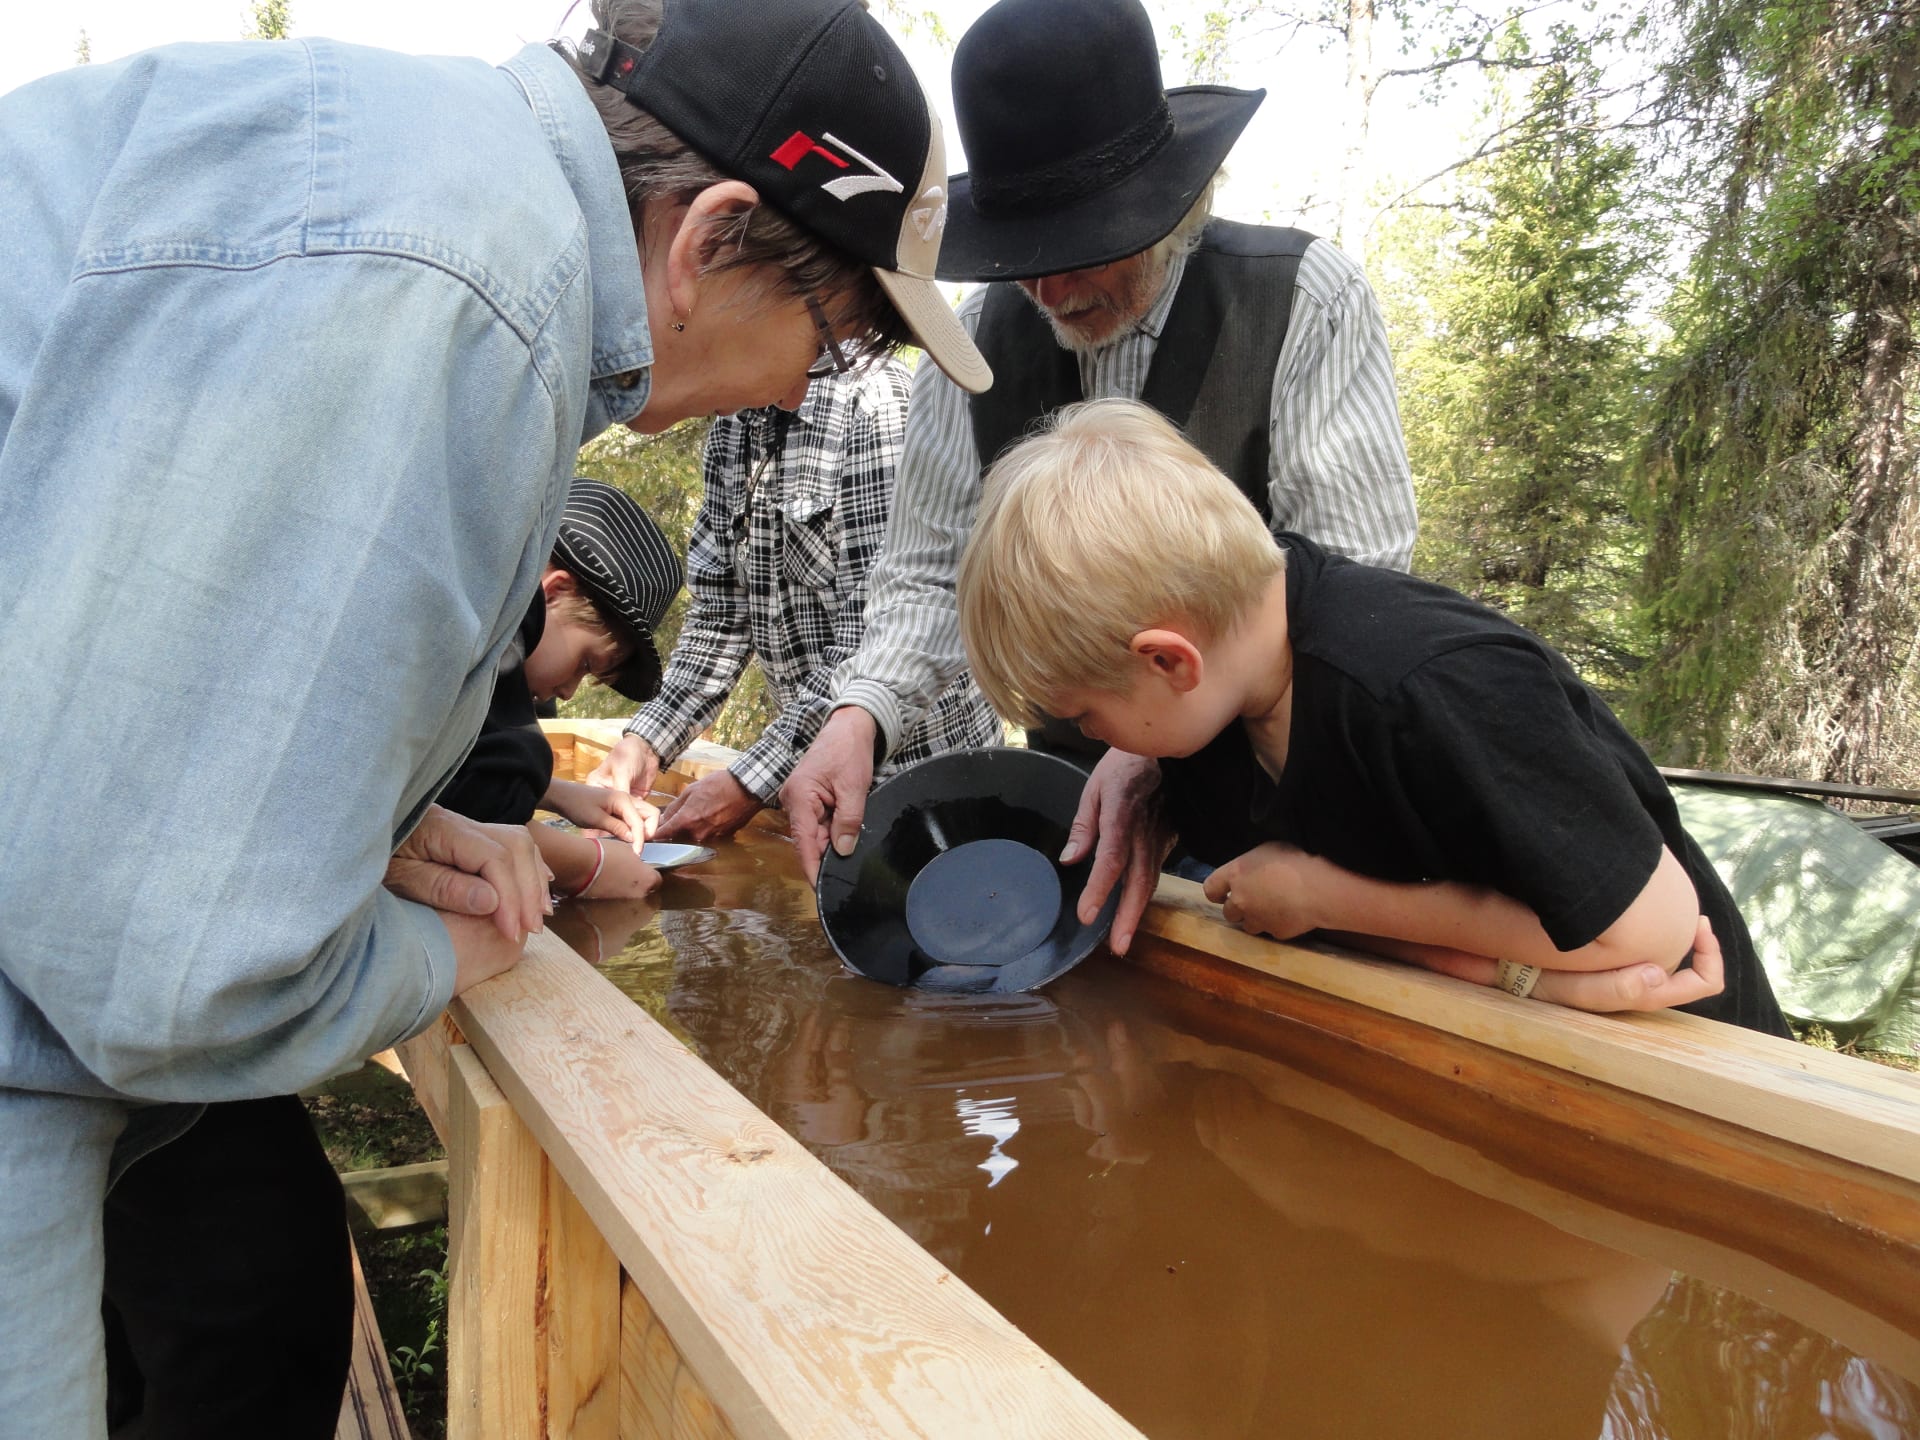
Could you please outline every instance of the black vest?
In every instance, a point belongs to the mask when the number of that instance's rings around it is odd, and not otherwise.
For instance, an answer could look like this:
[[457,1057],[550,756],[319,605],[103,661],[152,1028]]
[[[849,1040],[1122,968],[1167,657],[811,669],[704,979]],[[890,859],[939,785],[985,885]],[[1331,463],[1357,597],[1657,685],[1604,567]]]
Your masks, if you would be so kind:
[[[1280,352],[1289,328],[1297,267],[1313,236],[1303,231],[1212,220],[1190,256],[1151,361],[1140,399],[1182,428],[1191,442],[1238,485],[1270,523],[1269,474],[1271,395]],[[1077,355],[1057,343],[1046,320],[1014,283],[990,285],[975,334],[976,343],[996,377],[990,391],[969,397],[972,429],[983,472],[1004,449],[1031,433],[1043,417],[1083,398]],[[1065,722],[1052,719],[1028,733],[1030,745],[1090,768],[1105,748]]]
[[[1290,321],[1295,278],[1301,256],[1314,237],[1303,231],[1213,220],[1189,258],[1150,365],[1140,399],[1182,428],[1190,440],[1246,493],[1265,518],[1271,519],[1269,488],[1269,427],[1273,379]],[[973,433],[983,472],[1006,447],[1027,435],[1046,414],[1083,399],[1077,354],[1058,345],[1046,321],[1015,284],[1004,282],[990,285],[974,337],[994,372],[994,387],[969,399]]]

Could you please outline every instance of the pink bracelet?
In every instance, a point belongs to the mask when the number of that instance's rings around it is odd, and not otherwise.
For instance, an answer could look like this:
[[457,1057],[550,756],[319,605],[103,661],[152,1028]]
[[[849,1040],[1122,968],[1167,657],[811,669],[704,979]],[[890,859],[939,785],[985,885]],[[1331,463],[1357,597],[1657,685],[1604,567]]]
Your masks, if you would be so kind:
[[574,894],[575,898],[583,898],[598,878],[604,866],[605,852],[604,843],[601,837],[590,837],[596,845],[597,856],[594,868],[587,880]]

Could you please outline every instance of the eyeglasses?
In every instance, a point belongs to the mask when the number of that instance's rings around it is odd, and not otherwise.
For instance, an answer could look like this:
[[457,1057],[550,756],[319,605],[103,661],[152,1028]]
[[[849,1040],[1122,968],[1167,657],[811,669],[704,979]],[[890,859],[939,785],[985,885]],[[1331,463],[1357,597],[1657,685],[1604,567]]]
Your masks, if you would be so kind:
[[835,373],[846,373],[852,368],[829,324],[826,314],[817,300],[809,295],[805,302],[821,339],[821,353],[805,372],[809,378],[818,378]]

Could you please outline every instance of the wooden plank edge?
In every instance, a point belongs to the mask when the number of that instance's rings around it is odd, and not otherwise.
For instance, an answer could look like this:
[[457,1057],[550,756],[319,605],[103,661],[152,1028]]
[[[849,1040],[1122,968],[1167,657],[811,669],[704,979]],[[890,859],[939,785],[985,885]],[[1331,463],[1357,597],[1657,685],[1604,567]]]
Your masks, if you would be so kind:
[[352,1349],[341,1414],[336,1429],[336,1440],[409,1440],[409,1432],[356,1247],[351,1252],[354,1296]]
[[[1196,949],[1261,973],[1534,1059],[1912,1181],[1920,1181],[1920,1076],[1677,1012],[1605,1016],[1540,1005],[1334,946],[1290,944],[1254,937],[1226,924],[1195,883],[1163,875],[1139,933]],[[698,742],[673,766],[669,782],[679,786],[731,763],[738,752]],[[557,722],[586,739],[618,734],[621,721]],[[784,817],[769,809],[755,820],[785,834]]]
[[[742,1437],[994,1434],[1001,1437],[1138,1436],[1139,1432],[889,1221],[555,937],[538,935],[520,965],[455,1002],[461,1029],[672,1337],[703,1387]],[[888,1343],[832,1384],[825,1358],[780,1329],[755,1297],[816,1289],[839,1284],[839,1303]],[[832,1214],[841,1245],[829,1249],[822,1226],[770,1248],[758,1234],[728,1231],[728,1244],[704,1243],[748,1212],[775,1217]],[[559,1070],[576,1093],[583,1066],[595,1093],[621,1096],[645,1121],[626,1120],[617,1136],[569,1118],[581,1096],[562,1093]],[[558,1024],[573,1057],[571,1068],[554,1064],[553,1028]],[[696,1256],[732,1269],[700,1270]],[[911,1408],[882,1378],[911,1393]]]
[[1605,1016],[1543,1005],[1399,964],[1330,947],[1310,947],[1254,937],[1224,923],[1194,883],[1164,876],[1139,933],[1148,940],[1186,947],[1268,977],[1339,998],[1721,1120],[1907,1180],[1920,1182],[1920,1076],[1677,1012]]
[[447,1215],[448,1162],[443,1159],[416,1164],[340,1173],[340,1178],[347,1202],[349,1226],[359,1233],[426,1225],[443,1221]]

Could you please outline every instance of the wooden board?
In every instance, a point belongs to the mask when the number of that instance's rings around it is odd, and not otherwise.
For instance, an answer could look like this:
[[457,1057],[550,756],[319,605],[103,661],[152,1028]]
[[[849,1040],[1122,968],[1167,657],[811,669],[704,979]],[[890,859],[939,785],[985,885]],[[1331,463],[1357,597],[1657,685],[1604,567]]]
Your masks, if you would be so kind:
[[398,1043],[390,1053],[394,1054],[418,1101],[443,1146],[449,1142],[448,1058],[451,1046],[463,1043],[457,1026],[449,1015],[443,1012],[418,1035]]
[[[1205,1020],[1215,1044],[1172,1029],[1149,1031],[1142,1039],[1151,1054],[1199,1069],[1225,1070],[1463,1187],[1535,1215],[1560,1229],[1745,1293],[1908,1375],[1920,1375],[1920,1186],[1372,1009],[1255,974],[1195,951],[1137,945],[1141,967],[1231,1006]],[[1197,1002],[1183,996],[1165,1006],[1170,1016]]]
[[1920,804],[1920,790],[1900,788],[1866,786],[1841,782],[1798,780],[1666,767],[1660,767],[1660,774],[1670,781],[1790,794],[1799,794],[1889,804]]
[[[1138,1433],[554,937],[532,936],[523,963],[455,1003],[459,1027],[632,1278],[715,1409],[741,1437],[912,1436],[1050,1440]],[[676,1427],[690,1435],[710,1428],[703,1411],[676,1395]],[[452,1149],[464,1149],[457,1120]]]
[[409,1431],[367,1288],[357,1249],[352,1252],[354,1300],[354,1326],[349,1370],[341,1413],[336,1430],[336,1440],[409,1440]]
[[467,1046],[454,1046],[448,1063],[450,1185],[448,1235],[448,1440],[527,1440],[542,1434],[538,1387],[539,1345],[534,1323],[540,1290],[539,1220],[545,1171],[539,1146]]
[[[1348,952],[1273,942],[1227,926],[1194,883],[1164,876],[1134,946],[1149,969],[1158,955],[1210,956],[1233,967],[1467,1039],[1589,1079],[1912,1182],[1920,1182],[1920,1076],[1677,1012],[1600,1016],[1516,998],[1411,967]],[[1222,980],[1217,994],[1266,1009],[1285,1000]],[[1342,1011],[1326,1023],[1357,1024],[1358,1018]]]

